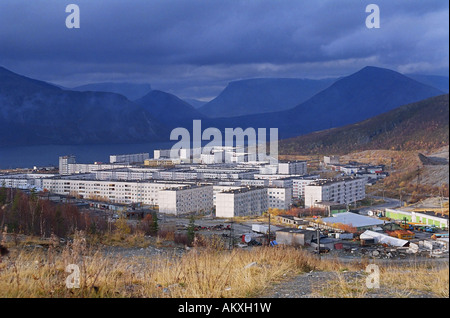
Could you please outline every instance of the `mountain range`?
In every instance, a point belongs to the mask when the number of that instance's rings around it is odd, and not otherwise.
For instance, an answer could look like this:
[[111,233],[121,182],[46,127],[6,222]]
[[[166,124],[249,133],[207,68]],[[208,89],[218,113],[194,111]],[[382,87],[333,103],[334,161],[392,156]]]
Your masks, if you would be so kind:
[[445,94],[402,106],[364,121],[342,127],[324,130],[280,141],[279,147],[280,154],[345,154],[355,151],[382,149],[389,150],[412,150],[435,149],[447,145],[449,141],[449,95]]
[[108,92],[120,94],[126,97],[130,100],[138,99],[144,96],[152,90],[151,85],[146,83],[125,83],[127,82],[117,83],[106,82],[104,83],[94,83],[78,86],[70,89],[76,91],[93,91]]
[[65,90],[53,85],[16,74],[0,66],[0,146],[52,144],[86,144],[109,143],[147,142],[151,140],[162,140],[161,132],[167,130],[164,126],[141,107],[130,101],[122,95],[105,92],[81,92],[69,90]]
[[[232,110],[235,117],[212,118],[200,111],[213,101],[197,109],[173,94],[151,89],[149,84],[143,87],[138,95],[134,95],[115,85],[80,87],[76,90],[64,89],[48,83],[16,74],[0,66],[0,146],[15,145],[125,143],[168,141],[171,129],[175,127],[186,127],[189,131],[194,119],[202,119],[202,128],[215,127],[220,129],[240,127],[268,128],[279,127],[279,138],[288,138],[334,127],[339,127],[359,122],[389,111],[397,107],[443,94],[443,90],[433,87],[433,81],[428,78],[428,85],[391,70],[374,67],[366,67],[355,73],[342,78],[325,80],[259,79],[232,82],[215,100],[216,105],[220,105],[220,101],[228,100],[239,109]],[[267,105],[279,105],[272,108],[259,109],[262,113],[237,116],[243,105],[260,105],[264,99],[268,101]],[[293,95],[294,87],[304,87],[296,96],[300,98],[296,103]],[[244,111],[258,111],[250,108]],[[91,91],[95,88],[103,91]],[[142,94],[140,98],[132,98]]]
[[218,96],[198,109],[199,111],[210,117],[216,118],[223,117],[233,117],[254,114],[286,110],[294,107],[310,98],[336,81],[336,79],[325,79],[319,80],[286,78],[258,78],[231,82],[227,86]]
[[172,94],[157,90],[153,90],[141,98],[134,102],[141,106],[155,118],[158,118],[160,122],[167,126],[170,129],[181,127],[192,126],[192,119],[205,119],[207,117],[201,113],[191,105]]
[[242,116],[230,118],[210,119],[208,125],[219,128],[223,130],[227,127],[240,127],[244,129],[248,127],[261,128],[278,128],[279,138],[284,139],[334,127],[338,127],[364,120],[406,104],[443,94],[441,90],[421,83],[399,73],[388,69],[368,66],[355,73],[338,80],[329,87],[321,91],[306,101],[288,110],[275,112]]
[[449,93],[449,77],[434,75],[411,74],[410,74],[405,75],[417,81],[422,83],[436,88],[444,92],[445,93]]

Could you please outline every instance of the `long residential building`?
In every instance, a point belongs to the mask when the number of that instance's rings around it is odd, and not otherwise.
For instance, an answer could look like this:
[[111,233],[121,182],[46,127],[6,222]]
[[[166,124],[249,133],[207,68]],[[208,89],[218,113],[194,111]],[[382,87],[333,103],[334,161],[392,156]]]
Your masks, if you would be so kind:
[[280,174],[293,175],[305,175],[307,172],[307,162],[305,161],[290,161],[286,162],[279,162],[278,165],[278,173]]
[[66,178],[52,178],[42,180],[42,185],[44,189],[56,194],[77,196],[88,199],[98,199],[116,203],[141,203],[151,205],[159,205],[159,191],[170,188],[185,187],[188,183],[180,183],[170,182],[172,183],[149,181],[122,181],[86,180]]
[[130,154],[114,155],[110,155],[110,163],[123,163],[127,164],[138,163],[144,163],[144,161],[150,158],[148,153],[139,153],[135,154]]
[[18,174],[0,175],[0,187],[3,186],[7,188],[30,189],[34,188],[38,190],[43,190],[43,179],[50,178],[56,176],[53,174],[48,174],[26,173],[23,174]]
[[99,170],[103,170],[119,168],[123,168],[132,167],[128,164],[108,163],[106,164],[102,163],[84,164],[76,163],[76,160],[74,156],[63,156],[59,158],[59,175],[68,175],[82,173],[88,173]]

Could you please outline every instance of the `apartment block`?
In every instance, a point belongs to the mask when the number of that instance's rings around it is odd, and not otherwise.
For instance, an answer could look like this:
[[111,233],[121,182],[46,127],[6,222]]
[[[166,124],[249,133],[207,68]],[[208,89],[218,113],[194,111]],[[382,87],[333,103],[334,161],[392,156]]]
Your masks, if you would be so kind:
[[269,187],[271,188],[267,188],[268,202],[268,208],[276,209],[287,210],[289,209],[292,203],[292,188],[276,187]]
[[207,213],[212,211],[214,206],[213,201],[213,185],[191,185],[189,186],[159,190],[159,196],[158,200],[159,204],[159,212],[164,213],[178,215],[193,213]]
[[69,165],[77,163],[76,162],[76,157],[74,156],[63,156],[59,157],[59,174],[63,175],[67,175],[71,173],[69,167]]
[[22,174],[4,175],[0,175],[0,187],[12,188],[25,189],[30,189],[34,188],[38,190],[42,190],[43,185],[42,184],[44,179],[55,176],[54,174],[40,174],[34,173],[32,174]]
[[278,165],[278,174],[293,175],[303,175],[307,173],[307,162],[305,161],[290,161],[288,162],[279,162]]
[[314,207],[316,203],[323,202],[333,202],[341,204],[350,204],[365,198],[365,178],[357,178],[349,177],[351,178],[326,180],[319,180],[312,182],[305,186],[305,207]]
[[149,159],[149,153],[140,153],[136,154],[132,154],[114,155],[110,155],[110,163],[124,163],[128,164],[135,163],[142,163],[147,159]]
[[217,193],[216,198],[216,217],[224,217],[222,218],[255,215],[259,215],[268,210],[267,193],[267,188],[249,187],[245,187],[243,188],[230,190]]
[[181,187],[185,187],[186,183],[163,183],[159,182],[131,181],[114,181],[90,180],[63,178],[53,178],[51,179],[43,179],[42,184],[43,188],[55,194],[79,196],[80,198],[91,199],[99,199],[115,203],[123,203],[127,204],[134,203],[141,203],[149,205],[159,205],[159,191],[170,188]]
[[319,179],[320,175],[306,175],[304,176],[299,177],[295,177],[292,179],[293,197],[293,198],[298,199],[305,199],[305,186]]

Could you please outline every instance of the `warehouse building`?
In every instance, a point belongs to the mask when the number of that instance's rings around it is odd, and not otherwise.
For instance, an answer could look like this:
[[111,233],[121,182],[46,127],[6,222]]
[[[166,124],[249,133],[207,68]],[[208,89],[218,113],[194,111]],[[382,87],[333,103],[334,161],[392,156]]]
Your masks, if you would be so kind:
[[385,224],[387,222],[376,218],[370,217],[350,212],[345,212],[343,213],[338,213],[331,217],[323,218],[321,220],[324,224],[331,227],[336,224],[342,224],[355,227],[358,231],[366,229],[373,229],[380,226]]
[[403,221],[405,220],[409,222],[422,223],[425,225],[433,225],[440,228],[444,229],[448,229],[449,225],[449,221],[448,216],[438,215],[432,212],[423,212],[407,211],[387,208],[385,211],[385,216],[391,219],[396,220]]
[[276,242],[281,245],[296,246],[305,246],[310,245],[312,240],[317,236],[317,231],[298,229],[287,228],[276,231]]

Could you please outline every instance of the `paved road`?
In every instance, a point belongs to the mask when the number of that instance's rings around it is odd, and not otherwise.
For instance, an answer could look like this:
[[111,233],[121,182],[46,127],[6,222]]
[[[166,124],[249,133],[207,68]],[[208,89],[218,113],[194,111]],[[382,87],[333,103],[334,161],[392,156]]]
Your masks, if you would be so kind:
[[386,208],[396,208],[401,206],[400,201],[401,200],[391,198],[376,196],[367,196],[376,199],[384,199],[385,202],[381,204],[375,206],[364,208],[359,211],[359,214],[367,215],[368,211],[373,210],[382,210]]

